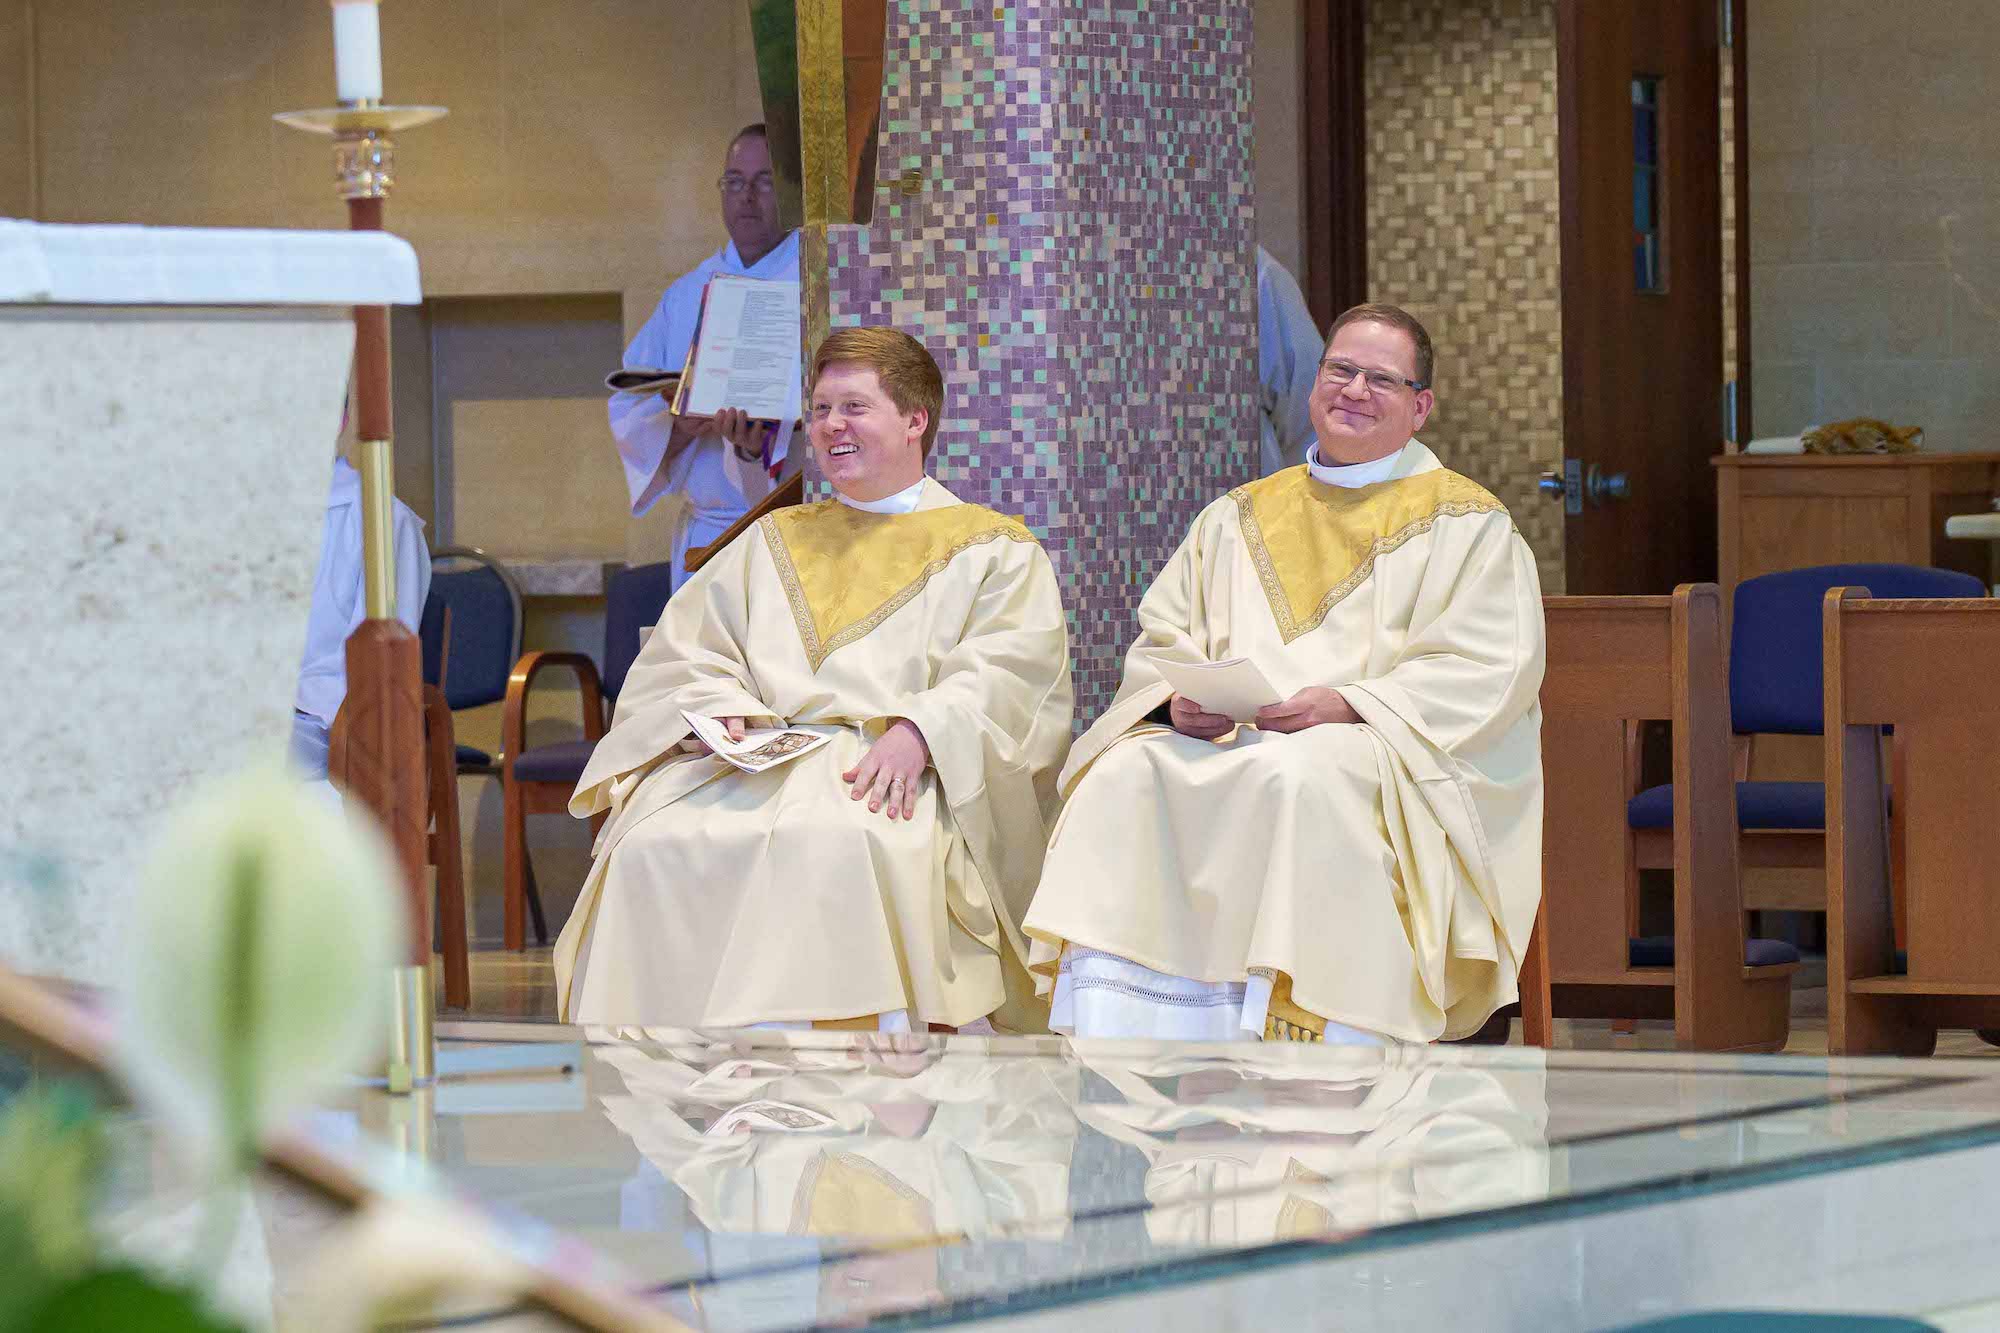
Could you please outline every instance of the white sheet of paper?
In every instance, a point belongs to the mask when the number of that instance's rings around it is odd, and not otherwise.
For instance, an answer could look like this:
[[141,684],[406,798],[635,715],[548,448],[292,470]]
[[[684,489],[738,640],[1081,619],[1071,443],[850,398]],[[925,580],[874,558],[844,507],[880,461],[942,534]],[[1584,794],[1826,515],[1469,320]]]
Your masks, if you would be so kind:
[[787,763],[826,743],[830,738],[828,734],[788,728],[764,728],[747,730],[743,741],[732,741],[723,725],[718,720],[683,710],[683,715],[695,733],[718,757],[744,771],[756,773]]
[[738,408],[757,420],[781,420],[799,383],[801,370],[800,315],[800,283],[721,275],[710,279],[695,352],[693,375],[681,410],[693,415],[709,416],[725,408]]
[[1251,722],[1259,708],[1282,701],[1282,697],[1252,662],[1242,657],[1211,663],[1191,663],[1155,658],[1155,664],[1174,691],[1198,704],[1204,711],[1225,716],[1238,723]]

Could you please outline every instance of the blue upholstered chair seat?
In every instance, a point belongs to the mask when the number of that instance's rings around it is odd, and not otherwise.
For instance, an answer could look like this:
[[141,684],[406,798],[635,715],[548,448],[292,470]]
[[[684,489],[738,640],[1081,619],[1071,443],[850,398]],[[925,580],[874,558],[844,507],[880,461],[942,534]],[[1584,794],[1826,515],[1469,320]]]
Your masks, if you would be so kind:
[[[1676,958],[1673,936],[1635,937],[1629,941],[1628,962],[1631,967],[1672,967]],[[1745,962],[1747,966],[1771,966],[1801,962],[1801,956],[1797,948],[1788,942],[1770,939],[1752,938],[1746,941]]]
[[463,744],[456,744],[455,749],[455,762],[460,771],[492,769],[494,762],[492,756],[485,751]]
[[[1743,830],[1824,830],[1825,822],[1824,789],[1822,783],[1747,781],[1737,783],[1738,825]],[[1634,829],[1671,829],[1673,786],[1665,784],[1642,791],[1628,801],[1628,825]]]
[[512,762],[516,781],[575,783],[580,778],[594,748],[594,741],[577,740],[535,747],[524,751]]

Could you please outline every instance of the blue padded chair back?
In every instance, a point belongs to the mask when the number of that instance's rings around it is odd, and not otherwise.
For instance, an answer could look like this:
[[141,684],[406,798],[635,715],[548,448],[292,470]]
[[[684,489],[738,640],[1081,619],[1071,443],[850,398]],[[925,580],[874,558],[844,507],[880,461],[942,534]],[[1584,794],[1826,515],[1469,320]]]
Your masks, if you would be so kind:
[[1767,574],[1741,582],[1734,591],[1730,670],[1730,696],[1734,730],[1740,734],[1765,733],[1822,734],[1823,726],[1822,610],[1824,594],[1833,587],[1864,586],[1874,598],[1961,598],[1986,596],[1987,588],[1978,578],[1961,572],[1896,564],[1863,563],[1818,566]]
[[[433,604],[451,608],[450,651],[444,662],[446,703],[454,710],[498,702],[505,698],[508,676],[519,654],[521,640],[520,599],[503,567],[484,554],[464,548],[444,548],[434,555],[434,567],[445,566],[434,573],[426,606],[426,629]],[[428,638],[425,643],[425,679],[432,680],[433,659]]]
[[656,625],[672,591],[671,564],[664,562],[624,569],[612,575],[607,591],[605,651],[603,661],[602,689],[607,700],[615,700],[640,649],[640,630]]

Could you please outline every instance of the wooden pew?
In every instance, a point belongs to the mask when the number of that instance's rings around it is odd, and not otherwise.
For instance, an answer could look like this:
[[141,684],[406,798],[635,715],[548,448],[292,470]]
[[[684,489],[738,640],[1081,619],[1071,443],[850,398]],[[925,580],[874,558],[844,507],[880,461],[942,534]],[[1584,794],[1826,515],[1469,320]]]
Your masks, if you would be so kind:
[[[1522,976],[1524,1029],[1530,1041],[1547,1044],[1554,1017],[1673,1018],[1677,1045],[1708,1050],[1777,1050],[1789,1032],[1789,989],[1796,962],[1748,967],[1740,879],[1720,590],[1712,583],[1680,586],[1670,597],[1558,597],[1545,599],[1549,662],[1542,691],[1545,815],[1543,903]],[[1639,727],[1650,719],[1673,722],[1674,831],[1674,965],[1633,966],[1630,943],[1638,933],[1638,842],[1627,821],[1626,802],[1639,788]]]
[[[1823,607],[1828,884],[1828,1047],[1833,1054],[1931,1053],[1938,1028],[2000,1026],[2000,802],[1994,781],[1995,749],[2000,746],[2000,601],[1989,599],[1869,600],[1866,589],[1847,587],[1828,591]],[[1894,799],[1902,836],[1892,847],[1879,727],[1892,723],[1900,757]],[[1892,883],[1900,859],[1907,926],[1907,957],[1898,957],[1892,913]]]

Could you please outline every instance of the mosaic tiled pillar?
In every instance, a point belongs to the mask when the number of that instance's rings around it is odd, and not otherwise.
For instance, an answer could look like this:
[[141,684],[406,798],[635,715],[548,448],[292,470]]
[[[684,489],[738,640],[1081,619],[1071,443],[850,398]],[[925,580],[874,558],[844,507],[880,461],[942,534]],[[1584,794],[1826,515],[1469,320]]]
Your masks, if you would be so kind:
[[1024,517],[1048,547],[1062,582],[1070,621],[1080,720],[1090,721],[1115,692],[1139,597],[1205,504],[1254,474],[1258,447],[1250,95],[1251,8],[1247,0],[899,0],[891,5],[874,215],[871,225],[833,228],[828,241],[832,325],[892,324],[922,339],[944,367],[947,400],[930,470],[963,498]]

